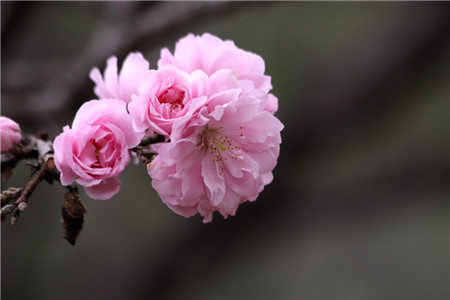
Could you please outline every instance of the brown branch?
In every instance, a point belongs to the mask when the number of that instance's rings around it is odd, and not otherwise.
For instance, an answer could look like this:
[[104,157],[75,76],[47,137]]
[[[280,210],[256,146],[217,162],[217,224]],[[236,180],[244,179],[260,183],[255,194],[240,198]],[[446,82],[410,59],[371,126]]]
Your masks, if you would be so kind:
[[24,159],[38,159],[38,151],[37,151],[34,137],[30,136],[24,136],[21,141],[12,148],[9,152],[3,153],[0,155],[1,159],[1,179],[3,183],[10,177],[12,173],[12,169],[16,166],[18,162]]
[[150,145],[160,143],[165,141],[165,140],[164,136],[157,134],[152,135],[154,136],[144,137],[141,142],[137,147],[130,149],[130,151],[134,152],[139,160],[142,164],[146,165],[149,163],[156,157],[157,153],[150,148]]
[[[30,197],[41,181],[45,180],[51,183],[52,182],[59,179],[59,174],[56,169],[54,164],[53,155],[48,153],[44,155],[43,163],[41,163],[40,168],[37,174],[27,183],[23,189],[20,189],[20,194],[18,198],[12,203],[6,205],[1,209],[1,213],[2,217],[7,215],[12,214],[11,221],[11,225],[17,223],[20,213],[25,211],[28,207],[28,201]],[[18,193],[17,191],[13,196],[9,198],[11,202]],[[4,197],[2,192],[2,206]]]
[[18,144],[9,152],[1,154],[1,167],[2,181],[7,180],[11,174],[13,169],[20,160],[27,159],[39,160],[30,164],[34,168],[38,169],[37,174],[27,183],[23,189],[11,188],[1,193],[1,203],[2,207],[1,212],[2,219],[7,215],[12,214],[11,220],[11,224],[17,223],[20,213],[26,210],[28,206],[28,200],[41,181],[45,180],[52,184],[54,179],[59,180],[59,174],[54,164],[52,142],[46,141],[47,135],[44,131],[40,131],[35,135],[24,136],[19,144]]
[[22,191],[22,188],[18,188],[12,187],[7,190],[3,191],[1,194],[1,207],[3,207],[9,203],[17,199],[20,195]]
[[[11,225],[17,224],[21,212],[24,212],[28,207],[28,202],[31,196],[39,184],[44,180],[51,183],[55,180],[59,181],[60,174],[55,165],[53,153],[52,143],[46,140],[46,134],[41,132],[33,136],[24,137],[21,143],[8,153],[2,154],[1,158],[2,164],[2,178],[5,172],[11,173],[11,171],[21,159],[31,158],[35,161],[29,163],[37,172],[23,188],[11,188],[1,193],[1,217],[3,222],[7,215],[11,215]],[[70,244],[74,245],[78,236],[82,229],[84,221],[83,217],[86,211],[86,208],[81,201],[76,187],[67,186],[68,191],[64,197],[64,204],[61,211],[62,215],[61,219],[63,226],[64,238],[68,240]],[[151,150],[151,145],[166,141],[163,136],[157,134],[144,138],[138,146],[129,150],[137,155],[140,161],[145,165],[153,160],[157,153]]]
[[19,204],[23,202],[27,202],[29,198],[39,183],[43,180],[46,175],[47,171],[46,165],[42,165],[38,173],[27,183],[22,191],[20,197],[13,203],[18,206]]
[[2,182],[4,182],[10,177],[12,173],[12,169],[16,166],[19,161],[26,159],[37,159],[40,157],[44,158],[45,155],[53,151],[52,143],[46,140],[47,136],[46,132],[41,130],[34,135],[23,136],[20,142],[14,146],[11,150],[5,153],[1,153],[0,157],[1,163],[1,170]]

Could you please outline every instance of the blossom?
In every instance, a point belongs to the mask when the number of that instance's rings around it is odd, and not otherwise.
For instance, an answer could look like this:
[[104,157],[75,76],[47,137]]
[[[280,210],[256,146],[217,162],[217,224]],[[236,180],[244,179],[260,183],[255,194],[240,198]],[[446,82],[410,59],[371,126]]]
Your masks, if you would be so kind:
[[73,121],[72,128],[65,126],[62,133],[53,141],[55,165],[61,173],[60,181],[64,185],[70,185],[74,181],[83,186],[88,196],[95,199],[104,200],[110,198],[119,191],[121,182],[117,177],[124,169],[131,159],[128,149],[138,145],[144,134],[133,131],[132,120],[126,110],[126,103],[118,99],[104,99],[102,100],[94,100],[87,102],[80,107]]
[[13,146],[21,140],[21,130],[19,125],[14,121],[9,118],[2,116],[0,116],[0,121],[1,143],[1,152],[5,152],[8,151],[13,148]]
[[244,82],[236,80],[230,70],[222,70],[211,76],[207,89],[210,93],[206,104],[195,114],[188,118],[182,118],[174,122],[170,142],[158,146],[158,155],[147,167],[153,186],[168,207],[182,216],[189,217],[198,213],[203,216],[204,223],[212,221],[213,212],[218,211],[226,218],[230,215],[235,215],[238,206],[243,202],[255,200],[266,185],[273,181],[272,171],[276,166],[281,140],[280,132],[284,125],[272,114],[264,109],[267,103],[265,98],[260,99],[254,95],[265,95],[260,91],[251,89],[252,83],[243,85]]
[[[268,93],[272,88],[271,81],[271,77],[264,74],[265,70],[265,63],[261,56],[241,49],[236,46],[233,41],[226,40],[224,41],[217,37],[208,33],[206,33],[201,36],[196,36],[190,34],[176,42],[175,50],[173,56],[167,48],[162,49],[158,63],[158,67],[160,67],[171,64],[189,73],[199,70],[204,71],[207,75],[211,75],[220,70],[227,69],[231,70],[239,80],[247,79],[253,82],[256,88]],[[274,95],[270,95],[266,110],[272,113],[276,112],[278,108],[278,100]]]
[[173,65],[164,66],[157,70],[152,70],[146,74],[142,80],[138,90],[138,94],[132,96],[132,101],[128,104],[128,109],[133,119],[133,124],[136,131],[144,131],[149,128],[152,133],[157,133],[169,137],[171,133],[173,122],[178,119],[192,114],[198,108],[205,103],[206,98],[203,92],[207,76],[201,71],[190,74],[176,69]]
[[107,64],[103,78],[98,68],[93,68],[90,73],[90,78],[94,81],[96,85],[94,89],[95,94],[100,98],[113,98],[120,99],[128,103],[131,101],[131,96],[136,93],[141,79],[149,69],[150,64],[143,56],[140,52],[131,52],[125,59],[119,74],[118,75],[117,59],[114,55],[107,60]]

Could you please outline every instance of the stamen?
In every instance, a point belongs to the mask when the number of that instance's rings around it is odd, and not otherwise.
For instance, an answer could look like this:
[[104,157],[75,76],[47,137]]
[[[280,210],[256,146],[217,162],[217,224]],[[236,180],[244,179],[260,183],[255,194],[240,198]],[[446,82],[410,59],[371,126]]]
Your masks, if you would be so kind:
[[221,134],[219,129],[212,128],[206,127],[199,136],[198,140],[199,151],[203,151],[204,150],[208,151],[212,158],[217,164],[219,171],[220,177],[222,174],[221,170],[223,170],[222,160],[228,160],[228,158],[236,160],[240,160],[243,159],[241,146],[237,145],[233,140],[226,135]]

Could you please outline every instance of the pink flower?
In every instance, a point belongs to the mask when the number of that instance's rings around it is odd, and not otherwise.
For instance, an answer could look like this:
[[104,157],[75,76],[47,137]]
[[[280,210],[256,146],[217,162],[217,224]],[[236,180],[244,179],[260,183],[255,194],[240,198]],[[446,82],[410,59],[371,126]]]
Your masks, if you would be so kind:
[[144,76],[139,87],[139,95],[132,95],[132,100],[128,106],[128,110],[133,118],[133,124],[136,131],[144,131],[149,128],[151,132],[160,134],[169,137],[172,131],[172,125],[175,120],[190,115],[202,105],[206,102],[206,98],[203,90],[208,77],[202,72],[195,72],[190,75],[185,72],[180,71],[173,66],[170,65],[162,67],[158,71],[152,70]]
[[[265,186],[273,180],[272,171],[276,165],[281,141],[280,132],[284,126],[275,116],[264,109],[266,102],[256,97],[252,93],[241,88],[233,88],[220,91],[209,96],[206,105],[201,108],[198,113],[189,118],[180,119],[174,122],[170,143],[165,143],[159,146],[158,155],[148,166],[148,171],[152,179],[152,185],[159,194],[165,204],[175,212],[183,216],[188,217],[198,213],[202,215],[205,223],[211,221],[213,212],[218,211],[226,218],[230,215],[234,215],[239,205],[246,201],[254,201]],[[220,75],[222,81],[230,77],[223,70],[212,77]],[[220,80],[211,80],[209,88],[214,90],[214,86],[219,87]]]
[[21,130],[19,125],[14,121],[6,117],[2,116],[0,116],[0,121],[1,143],[1,152],[5,152],[8,151],[13,148],[13,146],[21,140]]
[[[271,81],[271,77],[264,74],[265,70],[265,64],[263,59],[258,55],[241,49],[236,46],[233,41],[228,40],[224,41],[217,37],[207,33],[200,36],[194,36],[192,33],[177,41],[173,56],[167,48],[162,49],[161,53],[161,57],[158,62],[158,67],[160,67],[171,64],[189,73],[199,70],[204,71],[207,75],[211,75],[220,70],[225,69],[229,69],[236,75],[239,80],[247,79],[252,81],[257,89],[268,92],[272,89]],[[278,108],[278,99],[272,94],[265,110],[274,113]]]
[[73,122],[72,129],[65,125],[63,133],[56,137],[53,145],[55,152],[54,156],[56,166],[61,173],[60,181],[64,185],[70,185],[74,181],[85,187],[86,192],[89,197],[102,200],[109,199],[119,191],[121,182],[117,177],[124,169],[131,159],[128,149],[138,145],[144,134],[133,131],[132,120],[126,110],[126,103],[118,99],[90,100],[82,105],[78,111]]
[[132,94],[136,93],[140,82],[145,73],[149,71],[149,62],[144,58],[142,54],[138,52],[134,52],[129,54],[124,61],[120,72],[118,75],[117,59],[115,56],[111,57],[107,60],[107,64],[103,78],[98,68],[93,68],[90,73],[90,78],[94,81],[96,85],[94,89],[95,94],[100,98],[113,98],[120,99],[126,102],[130,102]]

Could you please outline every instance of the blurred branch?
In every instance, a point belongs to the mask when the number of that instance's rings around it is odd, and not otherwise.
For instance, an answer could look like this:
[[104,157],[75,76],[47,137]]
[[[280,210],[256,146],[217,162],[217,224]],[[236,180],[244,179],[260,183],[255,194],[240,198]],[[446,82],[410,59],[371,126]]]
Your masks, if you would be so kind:
[[[77,107],[83,102],[89,100],[84,98],[90,88],[88,74],[91,67],[104,65],[107,57],[114,55],[120,57],[125,56],[128,51],[144,43],[148,46],[155,46],[160,39],[176,28],[180,28],[202,17],[202,19],[216,17],[221,14],[229,13],[243,7],[244,3],[236,2],[224,2],[220,1],[208,2],[173,2],[149,3],[146,10],[136,14],[139,2],[126,2],[103,2],[104,10],[83,52],[72,59],[70,64],[65,68],[53,68],[54,74],[50,80],[39,90],[31,90],[25,94],[15,94],[13,90],[3,94],[3,98],[20,97],[24,104],[16,107],[9,107],[9,114],[18,115],[22,118],[27,118],[41,124],[43,120],[39,116],[41,114],[52,115],[69,107]],[[44,124],[50,127],[54,122],[50,118],[45,120],[49,124]],[[36,74],[36,80],[40,80],[41,76]],[[39,106],[31,105],[39,102]],[[25,110],[26,106],[33,109]],[[3,87],[8,91],[8,86]]]
[[[7,35],[12,36],[16,34],[21,22],[23,22],[23,18],[28,17],[23,5],[18,1],[3,1],[1,4],[1,33],[2,37],[1,39],[2,45],[5,45],[5,38]],[[29,3],[28,5],[34,6],[36,3]]]
[[187,25],[198,20],[200,17],[202,21],[211,18],[216,18],[220,15],[226,15],[243,8],[256,5],[268,5],[263,3],[258,3],[231,1],[212,1],[210,2],[202,1],[196,2],[170,2],[162,3],[155,9],[151,9],[143,12],[137,15],[133,23],[131,23],[127,31],[131,33],[127,38],[127,42],[120,45],[125,46],[118,49],[118,53],[124,54],[131,48],[139,48],[139,45],[145,44],[148,47],[153,47],[164,37],[177,28],[182,28]]

